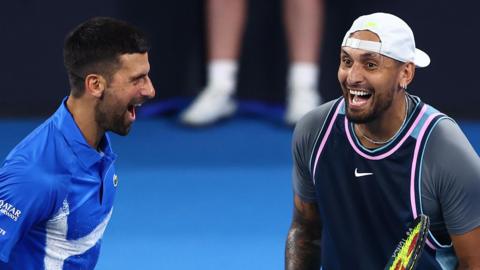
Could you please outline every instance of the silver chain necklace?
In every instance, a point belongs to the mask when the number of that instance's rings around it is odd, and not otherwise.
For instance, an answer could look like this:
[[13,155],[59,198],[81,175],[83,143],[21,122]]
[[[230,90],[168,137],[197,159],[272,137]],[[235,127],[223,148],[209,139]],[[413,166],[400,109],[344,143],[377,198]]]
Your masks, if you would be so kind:
[[386,140],[382,141],[375,140],[369,137],[358,127],[358,129],[357,129],[361,136],[369,142],[376,145],[383,145],[388,143],[392,141],[397,135],[400,132],[401,128],[405,123],[407,118],[409,107],[409,103],[407,98],[407,94],[405,92],[405,113],[403,121],[400,127],[394,135],[390,138]]

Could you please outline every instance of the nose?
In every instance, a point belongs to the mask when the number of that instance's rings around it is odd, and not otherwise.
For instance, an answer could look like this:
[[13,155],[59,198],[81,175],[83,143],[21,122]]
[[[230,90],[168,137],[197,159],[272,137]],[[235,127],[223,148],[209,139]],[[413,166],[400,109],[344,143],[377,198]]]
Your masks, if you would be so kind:
[[347,73],[347,84],[350,85],[354,85],[362,83],[364,79],[364,76],[362,66],[358,63],[354,63],[349,69]]
[[141,91],[141,95],[150,99],[155,97],[156,92],[153,85],[152,81],[151,81],[149,76],[147,76],[147,81]]

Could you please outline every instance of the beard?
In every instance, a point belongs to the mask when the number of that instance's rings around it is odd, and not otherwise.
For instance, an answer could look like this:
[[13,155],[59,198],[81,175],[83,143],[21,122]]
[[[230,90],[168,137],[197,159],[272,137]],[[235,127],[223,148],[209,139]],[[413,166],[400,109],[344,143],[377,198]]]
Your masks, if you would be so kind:
[[[372,122],[380,117],[391,105],[393,101],[393,95],[394,95],[393,91],[388,91],[385,95],[379,96],[374,100],[373,107],[367,113],[361,114],[353,113],[349,108],[350,99],[348,94],[345,98],[347,106],[346,113],[347,118],[350,122],[358,124],[363,124]],[[370,97],[373,98],[375,97]]]
[[105,91],[105,93],[95,107],[95,120],[98,125],[104,130],[113,132],[119,135],[124,136],[128,134],[131,127],[131,123],[129,123],[125,120],[125,116],[127,112],[127,105],[121,105],[114,95],[110,94],[113,91]]

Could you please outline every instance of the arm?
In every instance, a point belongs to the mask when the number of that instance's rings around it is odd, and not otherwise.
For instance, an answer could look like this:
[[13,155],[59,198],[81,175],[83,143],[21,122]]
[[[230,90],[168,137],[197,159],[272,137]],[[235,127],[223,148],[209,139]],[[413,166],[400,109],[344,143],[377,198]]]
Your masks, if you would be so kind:
[[320,269],[321,263],[321,238],[322,226],[318,209],[316,202],[316,193],[309,167],[310,161],[316,140],[317,140],[329,112],[335,103],[335,101],[331,101],[310,112],[297,123],[294,133],[292,143],[293,171],[292,175],[294,195],[294,210],[292,223],[288,233],[285,251],[285,269],[291,270],[298,269]]
[[52,206],[52,197],[55,197],[54,193],[48,184],[44,184],[40,181],[32,180],[34,174],[23,168],[24,167],[16,168],[5,167],[0,169],[0,261],[7,263],[9,260],[11,252],[15,249],[16,244],[25,236],[33,225],[40,221],[45,219],[50,213]]
[[435,205],[430,202],[438,202],[437,210],[433,207],[428,207],[424,210],[431,212],[438,220],[443,219],[453,244],[458,263],[457,269],[480,269],[480,159],[459,127],[453,121],[442,120],[432,132],[425,153],[425,163],[428,174],[424,174],[426,194],[431,193],[427,198],[425,205]]
[[295,195],[294,200],[294,210],[293,219],[287,238],[285,252],[285,269],[291,270],[298,269],[313,269],[317,270],[320,269],[321,263],[321,233],[322,227],[316,203],[312,202],[312,203],[303,201],[298,195]]
[[460,235],[451,235],[452,240],[456,255],[458,259],[458,263],[457,270],[467,270],[480,269],[480,227],[478,227],[473,230],[464,234]]

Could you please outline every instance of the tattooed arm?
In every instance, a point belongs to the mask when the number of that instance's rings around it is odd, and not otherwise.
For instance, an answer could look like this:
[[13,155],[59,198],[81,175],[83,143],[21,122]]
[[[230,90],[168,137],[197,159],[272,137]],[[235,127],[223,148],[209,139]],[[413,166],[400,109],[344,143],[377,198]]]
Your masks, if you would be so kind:
[[294,209],[293,220],[287,236],[285,255],[285,270],[299,270],[320,269],[321,263],[321,223],[316,204],[303,201],[303,200],[295,194],[294,203]]

